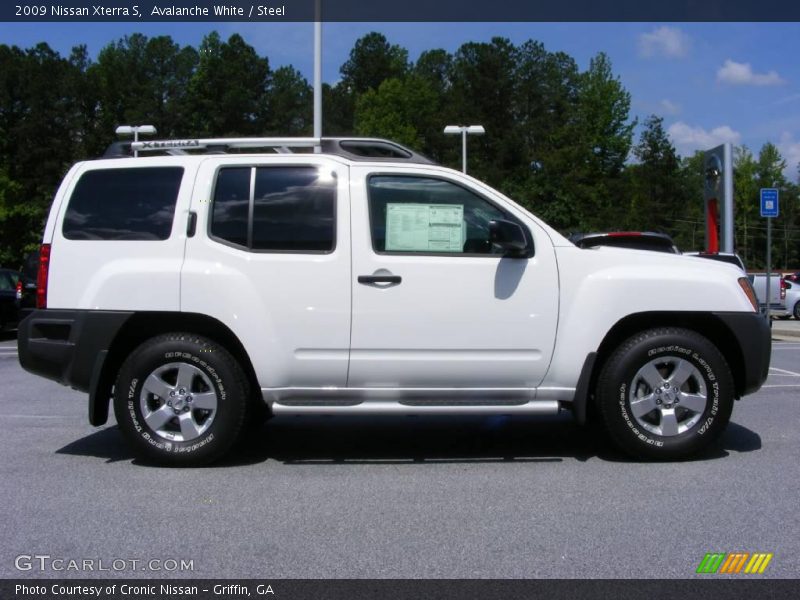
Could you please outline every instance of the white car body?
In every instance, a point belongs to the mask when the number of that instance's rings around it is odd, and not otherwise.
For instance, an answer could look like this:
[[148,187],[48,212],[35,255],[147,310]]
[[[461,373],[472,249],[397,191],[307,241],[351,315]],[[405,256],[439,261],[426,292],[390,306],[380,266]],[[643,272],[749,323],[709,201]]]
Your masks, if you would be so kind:
[[[610,248],[582,250],[509,199],[467,175],[440,166],[376,163],[351,163],[339,157],[304,155],[224,156],[155,157],[91,161],[76,165],[64,179],[45,229],[44,240],[55,248],[51,260],[48,308],[66,309],[187,312],[208,315],[229,327],[249,353],[265,399],[280,408],[281,400],[311,398],[396,398],[400,394],[450,397],[472,394],[522,399],[535,402],[569,402],[574,395],[585,355],[595,351],[613,326],[630,314],[656,311],[753,311],[738,283],[734,267],[675,255]],[[536,254],[525,260],[496,257],[381,256],[373,251],[368,237],[366,178],[374,172],[436,176],[468,187],[517,216],[531,230]],[[307,255],[251,253],[225,245],[208,237],[209,201],[216,171],[222,166],[300,164],[334,171],[338,182],[337,241],[335,252],[309,259]],[[182,166],[185,171],[170,238],[162,242],[106,241],[100,253],[92,242],[65,239],[60,228],[75,181],[87,170],[125,167],[128,162],[137,166]],[[404,284],[387,290],[360,286],[354,277],[381,269],[401,274]],[[197,212],[197,234],[190,238],[185,234],[188,211]],[[495,291],[506,287],[515,291],[508,297]]]
[[[65,177],[55,197],[45,229],[38,274],[37,307],[19,326],[19,362],[29,371],[89,393],[89,423],[106,424],[111,403],[121,431],[141,456],[177,466],[205,464],[222,456],[246,430],[272,415],[331,414],[465,414],[552,415],[570,409],[579,423],[601,417],[616,444],[631,455],[644,458],[680,458],[700,452],[724,430],[736,399],[758,390],[768,375],[771,336],[751,284],[737,266],[675,254],[607,247],[581,249],[512,200],[475,179],[387,141],[337,138],[135,141],[137,151],[164,151],[178,155],[107,158],[76,164]],[[250,149],[266,145],[279,153],[186,154],[186,150]],[[318,153],[291,153],[288,147],[313,147]]]

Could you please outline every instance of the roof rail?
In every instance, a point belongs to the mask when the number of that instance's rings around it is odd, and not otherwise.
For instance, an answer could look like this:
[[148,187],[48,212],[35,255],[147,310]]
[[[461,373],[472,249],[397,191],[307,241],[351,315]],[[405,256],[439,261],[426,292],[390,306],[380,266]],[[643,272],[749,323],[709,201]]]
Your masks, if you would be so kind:
[[129,142],[114,142],[106,150],[104,158],[132,157],[134,150],[140,153],[151,152],[164,152],[175,155],[187,154],[187,151],[198,151],[206,153],[224,153],[232,149],[270,149],[279,153],[290,153],[297,148],[320,148],[322,153],[342,156],[354,161],[407,162],[426,164],[436,164],[434,161],[395,142],[376,138],[351,138],[275,137],[252,138],[194,138]]
[[226,149],[235,148],[267,148],[290,147],[312,147],[320,145],[320,138],[274,138],[267,137],[263,138],[216,138],[194,139],[159,140],[132,142],[131,149],[138,152],[155,151],[161,151],[173,149],[185,150],[222,148]]

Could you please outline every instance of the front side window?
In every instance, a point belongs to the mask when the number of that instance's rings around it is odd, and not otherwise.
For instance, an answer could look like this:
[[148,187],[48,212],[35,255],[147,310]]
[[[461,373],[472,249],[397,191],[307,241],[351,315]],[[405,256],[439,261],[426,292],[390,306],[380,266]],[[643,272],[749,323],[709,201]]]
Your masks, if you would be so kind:
[[70,199],[64,219],[62,232],[65,238],[73,240],[167,240],[171,233],[177,199],[183,175],[183,167],[146,167],[142,168],[107,169],[88,171],[81,176]]
[[379,253],[416,253],[502,254],[503,250],[490,242],[489,221],[511,218],[497,207],[465,188],[450,182],[435,178],[411,176],[379,175],[370,177],[368,185],[372,240],[374,250]]
[[331,252],[335,245],[335,218],[336,178],[329,170],[307,166],[280,166],[276,167],[247,167],[223,168],[219,172],[215,189],[210,232],[213,237],[253,250],[283,252]]

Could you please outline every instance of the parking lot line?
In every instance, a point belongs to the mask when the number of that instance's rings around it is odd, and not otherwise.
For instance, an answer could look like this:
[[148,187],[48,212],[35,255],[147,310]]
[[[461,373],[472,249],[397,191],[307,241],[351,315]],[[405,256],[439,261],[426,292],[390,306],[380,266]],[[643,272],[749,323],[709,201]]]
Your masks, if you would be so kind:
[[800,388],[800,383],[796,384],[778,384],[764,385],[760,387],[764,388]]
[[800,377],[800,373],[790,371],[782,369],[775,367],[770,367],[770,371],[776,371],[778,375],[791,376]]

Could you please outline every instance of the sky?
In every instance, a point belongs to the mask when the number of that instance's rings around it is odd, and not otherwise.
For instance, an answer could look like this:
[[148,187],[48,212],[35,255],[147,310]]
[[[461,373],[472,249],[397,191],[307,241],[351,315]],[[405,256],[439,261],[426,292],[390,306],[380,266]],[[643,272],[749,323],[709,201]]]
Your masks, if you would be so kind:
[[[506,37],[518,45],[530,39],[541,41],[549,51],[563,51],[574,57],[583,70],[598,51],[607,53],[619,78],[632,97],[631,116],[642,122],[650,113],[660,115],[678,152],[683,156],[727,142],[746,145],[755,155],[767,140],[777,145],[787,163],[786,176],[797,181],[800,152],[800,23],[357,23],[324,23],[323,28],[323,80],[333,84],[339,79],[339,70],[357,39],[370,31],[381,31],[391,43],[405,47],[413,61],[425,50],[441,48],[452,52],[467,41],[488,41],[494,36]],[[25,48],[44,41],[64,55],[75,45],[85,44],[93,58],[105,44],[137,31],[149,36],[170,35],[180,44],[198,45],[205,34],[217,29],[224,38],[236,32],[271,62],[272,68],[291,64],[311,80],[313,65],[313,23],[164,23],[145,22],[139,23],[0,23],[0,42]]]

